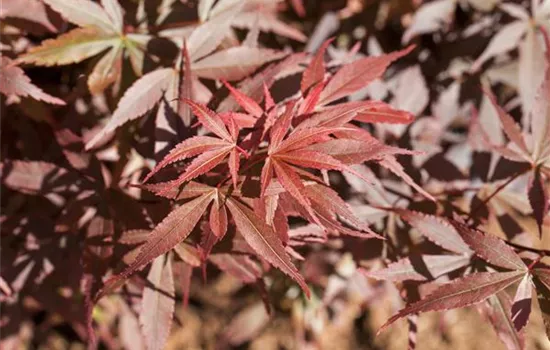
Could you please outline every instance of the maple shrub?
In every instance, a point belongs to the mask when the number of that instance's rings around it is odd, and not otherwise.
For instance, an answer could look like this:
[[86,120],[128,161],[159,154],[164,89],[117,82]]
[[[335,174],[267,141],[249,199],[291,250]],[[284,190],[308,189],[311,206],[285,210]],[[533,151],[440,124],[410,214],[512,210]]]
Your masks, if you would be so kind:
[[[550,148],[550,46],[548,38],[550,0],[534,5],[531,17],[521,5],[505,4],[500,8],[513,17],[444,92],[432,103],[432,117],[422,117],[431,96],[422,77],[425,49],[407,42],[440,29],[440,17],[456,11],[457,1],[438,0],[420,6],[403,35],[403,46],[386,54],[370,40],[365,56],[359,44],[342,51],[321,20],[311,39],[287,21],[287,17],[306,18],[307,8],[302,1],[235,0],[163,1],[151,7],[146,1],[90,0],[5,0],[1,17],[15,20],[4,25],[0,73],[2,100],[2,259],[0,286],[2,306],[2,346],[10,349],[29,347],[29,328],[36,344],[60,323],[70,327],[56,331],[94,348],[164,349],[180,323],[177,305],[187,308],[213,301],[222,288],[242,310],[215,338],[216,347],[238,346],[254,339],[270,321],[292,308],[297,348],[329,348],[315,331],[315,317],[338,325],[345,305],[356,305],[361,314],[381,300],[392,299],[391,315],[376,327],[380,334],[401,317],[409,322],[409,348],[416,346],[417,314],[476,305],[508,350],[527,347],[526,326],[534,309],[550,334],[550,267],[548,263]],[[532,75],[531,86],[519,91],[521,122],[509,105],[502,104],[501,89],[482,76],[473,104],[459,107],[460,83],[483,73],[493,57],[511,50],[523,39],[520,61],[538,55],[541,71]],[[459,112],[465,115],[467,136],[453,130]],[[349,4],[337,14],[342,21],[361,8]],[[519,75],[526,74],[526,63],[521,61]],[[211,287],[213,278],[227,284]],[[42,90],[31,78],[46,82]],[[300,52],[308,41],[309,52]],[[316,334],[306,337],[305,328]]]

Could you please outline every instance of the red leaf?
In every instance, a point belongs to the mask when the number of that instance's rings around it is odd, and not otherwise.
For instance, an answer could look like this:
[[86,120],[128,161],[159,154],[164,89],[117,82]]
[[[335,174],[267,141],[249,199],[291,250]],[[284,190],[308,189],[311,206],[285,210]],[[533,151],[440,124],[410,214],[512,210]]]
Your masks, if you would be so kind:
[[217,236],[218,240],[222,238],[225,234],[227,230],[227,226],[228,224],[226,206],[220,203],[219,196],[217,196],[211,207],[210,212],[209,220],[211,231]]
[[385,268],[375,271],[365,271],[365,275],[372,278],[396,282],[411,280],[416,281],[424,281],[436,278],[470,264],[471,256],[467,255],[422,255],[417,257],[408,257],[392,263]]
[[229,146],[228,142],[217,138],[206,136],[195,136],[185,140],[174,147],[165,157],[162,161],[158,163],[155,167],[145,178],[142,182],[146,182],[155,174],[163,168],[172,163],[186,159],[197,155],[206,152],[226,146]]
[[493,235],[469,228],[465,225],[454,221],[453,224],[464,240],[475,252],[479,256],[491,264],[510,270],[527,270],[527,267],[515,251],[502,240]]
[[221,270],[235,277],[244,283],[255,283],[262,275],[262,271],[258,264],[249,257],[244,255],[220,254],[213,254],[209,256],[209,260],[217,266]]
[[181,102],[185,99],[193,100],[193,76],[191,68],[191,59],[188,52],[187,47],[187,42],[188,41],[184,40],[182,51],[182,59],[180,69],[180,74],[184,74],[180,78],[180,82],[178,104],[178,114],[182,119],[185,126],[189,126],[191,124],[191,120],[192,116],[191,111],[188,105]]
[[408,46],[408,48],[385,55],[360,59],[348,65],[343,66],[331,79],[326,85],[320,98],[319,105],[324,105],[349,95],[364,87],[374,80],[382,76],[385,71],[390,64],[401,57],[406,55],[414,49],[414,45]]
[[233,149],[232,145],[227,147],[221,148],[208,151],[202,154],[193,160],[186,169],[176,180],[170,181],[168,187],[160,193],[162,195],[170,192],[172,188],[176,187],[201,175],[209,171],[221,163]]
[[191,232],[206,210],[213,197],[212,193],[208,193],[182,205],[173,211],[159,224],[155,228],[151,233],[149,238],[145,244],[143,244],[137,257],[127,268],[117,275],[110,278],[100,292],[96,295],[96,301],[110,291],[118,286],[131,275],[148,264],[157,257],[169,251],[186,238]]
[[494,107],[497,111],[504,131],[508,138],[525,154],[529,154],[529,152],[520,129],[518,125],[511,116],[502,109],[498,104],[494,95],[489,90],[485,90],[485,93],[489,98]]
[[145,75],[135,82],[123,95],[118,104],[117,108],[104,128],[98,133],[86,145],[86,149],[90,149],[108,134],[127,122],[138,118],[153,108],[160,100],[172,81],[175,73],[174,69],[170,68],[166,68],[153,71]]
[[221,118],[214,112],[209,109],[205,106],[188,99],[184,99],[183,101],[188,104],[203,126],[209,131],[215,134],[219,137],[231,143],[233,142],[233,139],[229,133]]
[[436,201],[434,197],[417,184],[414,181],[404,170],[400,163],[392,156],[387,156],[379,162],[382,166],[388,169],[403,180],[412,187],[414,188],[420,193],[426,197],[426,198],[435,202]]
[[139,319],[147,349],[154,350],[162,350],[164,347],[170,332],[175,306],[175,291],[171,265],[171,261],[168,257],[165,264],[165,257],[159,256],[154,261],[147,278],[148,283],[143,292],[141,311]]
[[37,100],[59,105],[65,105],[64,101],[48,94],[32,83],[30,79],[20,67],[16,66],[12,60],[6,57],[0,56],[0,92],[8,96],[10,95],[14,95],[22,97],[27,97],[29,96]]
[[429,240],[443,248],[456,253],[462,254],[471,255],[473,252],[452,225],[442,218],[435,216],[402,209],[395,209],[395,212],[401,216],[401,218],[408,222],[411,226],[415,228]]
[[250,246],[264,259],[291,277],[297,282],[308,297],[310,296],[310,291],[303,278],[295,267],[286,253],[280,239],[270,226],[269,226],[251,210],[242,204],[232,199],[228,199],[226,204],[234,219],[238,230]]
[[225,81],[223,81],[224,84],[233,96],[237,102],[244,110],[257,118],[261,117],[263,113],[262,109],[257,102],[252,99],[233,87]]
[[468,306],[484,300],[490,296],[504,289],[510,285],[518,281],[525,275],[523,272],[511,271],[512,272],[494,273],[482,272],[456,279],[449,283],[443,285],[433,292],[419,301],[410,305],[403,309],[393,316],[379,329],[378,333],[382,332],[386,328],[397,320],[410,314],[432,311],[439,311]]
[[332,42],[335,38],[329,38],[323,43],[312,60],[303,74],[301,82],[301,92],[305,95],[306,91],[311,87],[320,82],[324,80],[325,71],[324,56],[327,48]]
[[293,115],[293,110],[296,102],[289,102],[286,106],[285,111],[282,116],[277,119],[271,129],[270,134],[270,148],[277,149],[281,143],[284,137],[287,133],[290,127],[292,121]]
[[411,123],[414,119],[414,115],[406,111],[398,110],[388,105],[382,104],[379,106],[364,110],[363,110],[356,115],[355,120],[367,123],[380,123],[403,124],[407,124]]

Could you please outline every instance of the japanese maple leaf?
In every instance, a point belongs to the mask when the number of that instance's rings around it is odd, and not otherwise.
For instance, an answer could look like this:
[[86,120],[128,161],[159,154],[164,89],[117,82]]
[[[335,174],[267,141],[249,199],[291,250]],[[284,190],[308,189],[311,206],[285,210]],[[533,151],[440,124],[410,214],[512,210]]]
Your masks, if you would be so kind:
[[94,94],[103,91],[107,86],[120,79],[123,55],[128,55],[133,68],[137,75],[142,75],[145,45],[151,37],[147,35],[130,33],[124,33],[123,10],[117,0],[101,0],[101,6],[91,0],[44,0],[44,2],[70,22],[80,26],[54,39],[45,40],[40,46],[32,48],[25,54],[18,58],[18,62],[47,66],[77,63],[103,52],[107,51],[96,65],[88,78],[88,88]]
[[307,40],[306,36],[294,27],[278,19],[279,5],[282,1],[280,0],[245,0],[241,1],[227,0],[221,0],[213,7],[215,1],[207,0],[200,0],[198,6],[199,18],[204,22],[207,18],[213,20],[240,6],[241,10],[236,13],[232,18],[231,22],[232,26],[239,28],[251,28],[256,24],[260,30],[266,32],[270,32],[302,42]]
[[193,160],[182,174],[177,179],[172,181],[166,186],[166,190],[160,193],[169,192],[171,188],[176,187],[197,177],[207,172],[223,162],[229,156],[229,170],[235,186],[237,186],[239,165],[239,153],[247,153],[237,146],[238,129],[233,121],[229,119],[229,131],[220,116],[203,105],[194,102],[190,100],[185,100],[204,127],[217,136],[217,138],[208,136],[196,136],[185,140],[173,148],[170,152],[146,177],[143,181],[146,181],[163,168],[172,163],[190,158],[199,155],[196,159]]
[[[173,68],[163,68],[150,72],[139,79],[125,92],[109,121],[86,145],[88,149],[92,148],[108,134],[129,121],[139,118],[149,111],[160,102],[157,118],[164,118],[163,114],[167,103],[174,111],[183,113],[181,97],[189,98],[205,103],[210,99],[211,93],[197,78],[203,78],[227,80],[239,80],[246,76],[265,63],[282,57],[284,53],[268,49],[250,47],[242,45],[215,52],[230,28],[232,16],[237,12],[233,11],[227,13],[216,21],[208,21],[195,28],[184,44],[181,40],[174,40],[183,49]],[[181,115],[185,125],[190,125],[190,118],[185,115]],[[188,90],[186,94],[182,94],[181,87],[185,87],[187,83]]]
[[[419,35],[426,34],[448,29],[450,25],[454,20],[454,17],[457,6],[460,6],[461,1],[457,0],[434,0],[436,1],[425,2],[416,10],[410,24],[404,34],[402,40],[403,43],[407,43],[413,38]],[[500,0],[467,0],[467,2],[477,10],[482,11],[491,11]]]
[[0,92],[8,96],[12,96],[25,97],[29,96],[37,100],[43,101],[51,104],[64,105],[65,102],[44,92],[37,86],[33,84],[30,79],[21,68],[16,65],[15,62],[8,58],[0,55]]
[[[435,291],[403,309],[393,316],[380,328],[380,332],[398,319],[410,314],[431,311],[439,311],[468,306],[484,300],[515,283],[520,282],[517,292],[516,301],[524,300],[528,294],[530,300],[531,284],[530,269],[513,249],[504,242],[495,236],[472,229],[461,223],[453,222],[453,225],[471,249],[481,258],[491,264],[507,270],[503,272],[481,272],[461,277],[440,286]],[[516,330],[520,330],[526,323],[525,311],[516,306],[511,309],[516,310],[516,314],[512,316]],[[524,290],[529,289],[529,294]]]
[[[545,178],[550,178],[550,108],[549,104],[550,96],[550,67],[546,72],[543,83],[539,88],[535,101],[530,113],[530,132],[522,132],[512,117],[497,104],[496,99],[490,92],[486,92],[497,112],[503,130],[510,142],[505,146],[493,145],[492,147],[498,154],[513,161],[526,162],[531,165],[532,173],[528,191],[529,200],[540,231],[542,223],[549,210],[549,198],[548,189],[545,185]],[[488,136],[484,137],[488,140]]]
[[56,27],[51,23],[47,13],[46,8],[43,2],[39,0],[4,0],[0,5],[0,18],[18,18],[28,20],[40,24],[52,32],[57,32]]
[[475,71],[479,69],[485,61],[493,57],[502,54],[519,47],[519,60],[517,80],[518,82],[518,93],[521,99],[524,118],[527,118],[531,107],[534,102],[538,87],[542,81],[543,77],[540,73],[545,70],[546,63],[544,57],[544,46],[539,38],[539,27],[550,31],[550,6],[547,0],[540,1],[532,0],[531,15],[526,11],[524,6],[513,3],[506,3],[499,5],[500,9],[512,16],[515,20],[503,26],[496,34],[489,43],[483,52],[473,64],[471,69]]

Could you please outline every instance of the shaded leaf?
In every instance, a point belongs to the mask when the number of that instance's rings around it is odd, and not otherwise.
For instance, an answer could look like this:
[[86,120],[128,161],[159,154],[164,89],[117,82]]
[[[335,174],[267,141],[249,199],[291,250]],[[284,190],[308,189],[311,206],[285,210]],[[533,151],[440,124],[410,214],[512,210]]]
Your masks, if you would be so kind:
[[453,224],[464,240],[475,252],[479,256],[491,264],[510,270],[527,270],[527,266],[525,264],[514,250],[502,240],[493,235],[469,228],[465,225],[455,221]]
[[468,306],[484,300],[490,296],[497,293],[512,284],[518,281],[524,277],[525,272],[512,271],[511,272],[495,273],[482,272],[456,279],[449,283],[443,285],[419,301],[410,305],[403,309],[393,316],[379,329],[378,334],[385,329],[395,321],[410,314],[432,311],[439,311]]
[[139,318],[140,325],[144,336],[147,349],[152,350],[162,350],[169,336],[175,308],[175,291],[171,263],[171,259],[167,259],[163,256],[159,256],[153,262],[149,273],[147,279],[148,284],[144,288],[142,301],[141,312]]

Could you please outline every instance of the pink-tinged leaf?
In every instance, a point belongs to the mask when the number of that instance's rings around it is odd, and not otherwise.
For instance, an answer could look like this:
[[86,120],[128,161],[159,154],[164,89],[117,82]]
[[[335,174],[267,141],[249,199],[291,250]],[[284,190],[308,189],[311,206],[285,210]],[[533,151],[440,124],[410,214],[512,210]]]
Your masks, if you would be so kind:
[[123,28],[117,28],[105,10],[101,6],[94,2],[89,0],[73,0],[69,1],[63,0],[44,0],[44,2],[70,22],[82,27],[96,27],[106,33],[114,33],[118,32]]
[[265,105],[265,110],[268,111],[272,109],[275,105],[275,103],[267,85],[266,85],[264,81],[263,86],[264,95]]
[[278,160],[282,160],[288,163],[299,166],[309,168],[324,170],[337,170],[344,171],[347,167],[342,163],[329,155],[324,154],[320,152],[313,151],[307,150],[298,150],[284,153],[276,156]]
[[521,281],[517,289],[516,293],[511,310],[511,317],[516,331],[520,332],[527,323],[531,312],[533,284],[532,283],[530,274],[526,274]]
[[107,293],[121,284],[131,275],[148,264],[154,259],[172,249],[189,235],[206,210],[213,198],[211,193],[197,198],[180,206],[172,212],[159,223],[151,233],[149,238],[145,244],[143,244],[136,259],[126,268],[120,273],[110,278],[96,297],[97,300]]
[[[157,195],[166,197],[167,198],[180,200],[181,199],[188,199],[207,194],[212,192],[214,188],[205,184],[200,183],[192,181],[190,182],[181,190],[172,186],[170,181],[164,182],[153,184],[141,185],[137,187],[144,189],[153,193]],[[164,196],[162,193],[165,191]]]
[[46,10],[46,7],[41,0],[5,0],[0,5],[0,18],[18,18],[41,24],[43,26],[51,32],[57,32],[56,27],[51,23]]
[[425,214],[413,211],[401,209],[395,209],[395,211],[398,215],[421,233],[425,237],[432,242],[443,248],[456,253],[470,255],[474,253],[465,242],[455,228],[448,222],[442,218],[432,215]]
[[240,166],[240,162],[239,151],[235,148],[233,148],[233,149],[229,155],[228,163],[231,176],[234,188],[238,188],[238,174]]
[[221,118],[214,112],[209,109],[203,105],[187,99],[183,101],[188,104],[203,126],[209,131],[215,134],[219,137],[231,143],[233,142],[233,139],[229,133]]
[[525,7],[520,5],[521,4],[509,3],[503,3],[499,5],[499,8],[511,16],[518,19],[524,20],[528,20],[530,16]]
[[504,344],[508,350],[520,350],[524,349],[524,338],[516,332],[512,321],[510,317],[512,302],[509,296],[504,290],[488,298],[487,304],[479,304],[479,307],[488,320],[492,325],[499,337],[499,338]]
[[[261,88],[265,85],[269,88],[274,82],[278,74],[281,74],[286,68],[296,66],[304,60],[305,53],[291,54],[289,57],[276,64],[271,65],[257,74],[240,82],[238,86],[239,90],[257,102],[261,101],[265,91]],[[231,94],[230,96],[221,102],[217,110],[218,112],[231,111],[239,107]]]
[[486,90],[485,93],[497,111],[499,117],[505,134],[517,147],[526,154],[529,154],[529,152],[520,129],[518,125],[510,115],[499,106],[494,95],[491,91]]
[[376,79],[381,77],[391,63],[396,60],[410,53],[415,47],[410,45],[408,48],[385,55],[360,59],[342,67],[331,79],[327,84],[320,97],[319,105],[324,105],[349,95],[364,87]]
[[214,53],[205,58],[193,63],[192,68],[195,75],[202,78],[235,81],[243,79],[252,73],[261,66],[271,61],[284,57],[287,53],[268,49],[254,48],[243,46],[234,47]]
[[410,112],[395,109],[391,106],[380,103],[379,106],[364,110],[358,113],[354,119],[355,120],[367,123],[379,123],[402,124],[409,124],[414,120],[414,116]]
[[106,126],[87,143],[86,149],[90,149],[107,135],[126,122],[139,118],[154,107],[162,97],[164,93],[172,82],[176,72],[170,68],[165,68],[153,71],[145,75],[138,80],[125,92],[112,116]]
[[480,231],[472,229],[463,224],[454,221],[453,224],[463,239],[472,249],[479,256],[491,264],[510,270],[525,270],[528,268],[516,252],[502,240],[491,234],[484,233]]
[[134,230],[123,231],[120,237],[117,242],[118,243],[128,245],[132,245],[141,244],[145,242],[148,238],[150,234],[151,230],[136,229]]
[[[399,74],[397,81],[397,88],[393,90],[394,98],[391,103],[395,108],[409,112],[414,116],[419,115],[424,111],[430,100],[430,93],[423,74],[420,65],[416,65],[405,69]],[[414,85],[414,89],[410,88]]]
[[258,103],[238,90],[233,87],[227,82],[223,81],[224,84],[233,96],[239,105],[247,112],[258,118],[262,117],[263,111],[261,107],[260,107]]
[[7,96],[14,95],[20,97],[31,97],[37,100],[59,105],[65,105],[64,101],[48,94],[32,83],[30,79],[20,67],[16,66],[12,60],[6,57],[0,56],[0,92]]
[[409,154],[413,154],[413,152],[400,148],[388,146],[374,138],[367,140],[333,139],[312,145],[306,148],[306,150],[318,151],[329,155],[345,164],[359,164],[371,160],[378,160],[390,155]]
[[404,170],[400,163],[392,156],[388,156],[379,162],[382,166],[388,169],[396,175],[402,179],[408,184],[415,189],[429,200],[436,201],[434,197],[417,184],[414,181]]
[[162,193],[170,192],[171,187],[176,187],[201,175],[209,171],[221,163],[227,156],[231,151],[233,147],[230,146],[209,151],[202,154],[193,160],[186,169],[184,173],[180,175],[177,179],[172,181],[169,187],[164,191]]
[[448,273],[456,270],[469,264],[471,260],[471,256],[467,255],[422,255],[420,256],[404,258],[390,264],[386,268],[375,271],[364,271],[366,276],[380,280],[385,280],[395,282],[400,282],[409,280],[418,281],[424,281],[431,280]]
[[219,199],[216,199],[213,204],[210,210],[209,222],[211,230],[218,239],[218,240],[222,238],[225,234],[227,230],[228,223],[226,207],[221,203]]
[[276,120],[271,129],[270,136],[270,149],[277,149],[281,143],[284,137],[290,128],[293,116],[293,112],[296,102],[292,101],[288,103],[287,102],[285,112]]
[[354,130],[350,128],[340,127],[332,127],[328,128],[320,127],[316,128],[304,129],[296,130],[289,135],[285,140],[276,147],[271,147],[272,149],[271,154],[287,152],[300,149],[310,145],[317,142],[324,140],[329,135],[338,132],[343,132],[351,130]]
[[476,71],[481,67],[484,62],[493,57],[504,53],[511,50],[517,46],[527,27],[526,23],[522,21],[515,21],[508,24],[501,28],[496,34],[483,52],[473,64],[471,70]]
[[182,119],[185,126],[189,126],[191,124],[192,114],[189,105],[181,102],[185,99],[194,100],[193,91],[193,82],[194,78],[193,73],[191,67],[191,59],[188,52],[187,47],[187,43],[184,39],[182,50],[182,60],[180,68],[180,74],[184,74],[180,78],[180,82],[178,104],[178,114]]
[[299,17],[304,17],[306,16],[306,12],[303,0],[290,0],[291,5],[296,13],[297,13]]
[[[533,109],[539,87],[545,78],[545,72],[550,65],[545,56],[545,46],[539,35],[540,30],[533,26],[528,25],[525,38],[521,41],[519,49],[518,76],[518,93],[522,104],[523,120],[525,124],[528,124],[528,119],[526,118]],[[543,128],[543,125],[537,125],[537,128]],[[548,95],[542,98],[548,98]],[[544,118],[548,117],[545,114]]]
[[229,324],[225,329],[223,334],[223,338],[226,342],[235,347],[253,339],[258,336],[263,328],[266,327],[270,319],[269,315],[266,310],[263,304],[259,302],[246,308],[237,314],[237,315]]
[[221,270],[235,277],[244,283],[255,283],[262,275],[262,270],[258,263],[254,262],[249,256],[243,255],[221,254],[213,254],[209,256],[209,260]]
[[329,187],[315,184],[316,185],[307,186],[306,191],[307,195],[312,201],[316,202],[326,209],[339,216],[341,219],[359,229],[370,232],[370,230],[367,223],[361,221],[353,212],[345,201],[340,197],[336,191]]
[[418,35],[434,32],[449,24],[453,19],[455,10],[457,5],[454,1],[444,0],[436,0],[423,4],[415,13],[412,22],[404,34],[402,40],[403,43],[407,43],[414,37]]
[[153,261],[150,272],[147,277],[148,284],[144,288],[140,315],[139,320],[140,324],[146,344],[146,348],[150,350],[163,350],[168,338],[172,324],[175,307],[175,291],[170,257],[166,260],[164,256],[159,256]]
[[337,126],[341,126],[353,120],[359,112],[365,112],[362,114],[368,114],[368,111],[373,109],[375,110],[388,105],[379,101],[354,101],[352,102],[348,102],[325,107],[322,111],[305,120],[296,127],[296,129],[302,129],[317,126],[332,127]]
[[324,56],[327,48],[332,42],[335,38],[331,38],[326,40],[318,50],[316,54],[313,58],[305,71],[304,71],[301,82],[301,90],[302,94],[305,94],[307,90],[311,87],[324,80],[325,71]]
[[239,11],[239,6],[234,6],[234,9],[220,16],[217,16],[215,21],[208,21],[195,28],[187,40],[187,46],[192,62],[194,62],[201,58],[206,56],[215,50],[227,36],[227,34],[230,29],[231,23],[236,12]]
[[534,172],[529,184],[528,190],[528,194],[529,202],[533,211],[533,216],[535,217],[538,227],[540,236],[542,234],[542,226],[545,216],[548,214],[550,202],[549,189],[545,185],[542,173],[538,167]]
[[268,157],[265,162],[264,166],[263,166],[260,179],[261,187],[261,196],[262,198],[265,194],[267,189],[273,177],[273,163],[270,157]]
[[516,271],[495,273],[482,272],[456,279],[449,283],[443,285],[419,301],[410,305],[403,309],[393,316],[379,329],[378,333],[382,332],[386,328],[397,320],[411,314],[432,311],[440,311],[469,306],[476,303],[484,300],[490,296],[497,293],[512,284],[522,279],[525,273]]
[[174,251],[181,260],[187,264],[192,267],[199,267],[202,263],[199,251],[193,246],[185,242],[181,242],[174,247]]
[[321,82],[313,86],[300,106],[297,114],[299,115],[312,113],[315,109],[321,93],[325,85]]
[[206,136],[195,136],[185,140],[174,147],[164,159],[156,165],[154,169],[146,176],[143,182],[147,181],[154,175],[163,168],[172,163],[186,159],[197,155],[203,153],[229,146],[227,142],[217,138]]
[[282,162],[273,161],[273,165],[275,173],[279,181],[292,197],[294,197],[308,212],[312,217],[315,221],[316,217],[314,213],[309,200],[305,195],[305,188],[298,174],[289,166]]
[[232,199],[228,199],[226,204],[234,219],[238,230],[245,240],[261,257],[291,277],[297,282],[308,297],[310,296],[310,291],[303,278],[293,264],[285,251],[280,239],[270,226],[269,226],[251,210],[242,204]]
[[[549,67],[547,68],[545,77],[543,82],[538,90],[530,116],[531,120],[531,129],[533,137],[534,148],[533,146],[532,157],[534,162],[539,163],[545,159],[548,163],[550,160],[550,57],[548,57]],[[547,55],[550,55],[550,42],[547,51]]]
[[[233,18],[232,25],[233,25],[239,28],[247,28],[257,20],[259,26],[262,31],[269,31],[282,36],[287,37],[300,42],[306,42],[307,38],[305,35],[293,26],[278,19],[276,14],[277,10],[276,9],[277,3],[273,2],[264,2],[260,3],[248,3],[250,8],[246,11],[241,12]],[[261,7],[257,5],[261,3]]]
[[239,129],[246,128],[253,128],[259,120],[253,116],[249,114],[237,112],[221,112],[219,115],[222,119],[225,124],[228,125],[231,119]]
[[4,161],[1,168],[2,183],[12,189],[26,193],[37,193],[41,191],[48,192],[51,188],[52,184],[56,183],[56,180],[62,179],[70,173],[67,170],[51,163],[36,161]]

